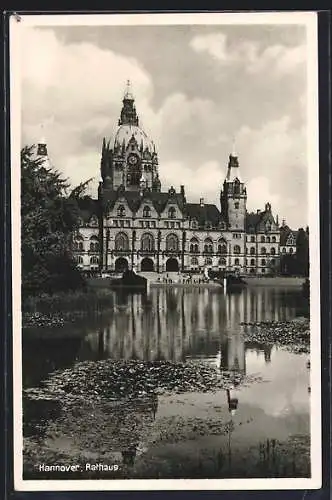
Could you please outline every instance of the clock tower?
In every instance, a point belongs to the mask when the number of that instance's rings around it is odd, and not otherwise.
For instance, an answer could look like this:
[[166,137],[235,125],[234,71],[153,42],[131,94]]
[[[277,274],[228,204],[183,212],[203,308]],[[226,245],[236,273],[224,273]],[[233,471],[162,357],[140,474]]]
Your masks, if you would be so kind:
[[104,188],[109,189],[116,190],[121,187],[128,191],[139,191],[140,187],[140,180],[143,174],[145,180],[147,189],[152,189],[158,179],[158,158],[154,144],[148,137],[140,126],[136,110],[134,98],[132,94],[129,81],[128,80],[123,99],[123,104],[118,123],[118,128],[115,135],[114,142],[103,140],[101,164],[101,174]]

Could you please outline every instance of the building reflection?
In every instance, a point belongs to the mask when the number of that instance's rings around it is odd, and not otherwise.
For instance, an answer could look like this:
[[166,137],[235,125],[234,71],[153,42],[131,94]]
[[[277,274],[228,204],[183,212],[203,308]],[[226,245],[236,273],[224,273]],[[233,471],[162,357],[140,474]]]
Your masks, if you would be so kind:
[[94,358],[133,359],[149,361],[166,360],[177,362],[184,361],[188,358],[204,357],[213,358],[220,352],[220,369],[246,374],[246,351],[254,351],[263,355],[266,363],[271,362],[271,345],[244,342],[242,336],[244,328],[241,323],[252,323],[258,321],[283,321],[295,316],[297,305],[297,294],[271,288],[247,288],[240,293],[223,295],[218,289],[190,288],[153,288],[148,296],[139,294],[133,295],[115,294],[115,311],[109,319],[107,326],[101,326],[98,332],[93,332],[87,335],[81,349],[80,358]]

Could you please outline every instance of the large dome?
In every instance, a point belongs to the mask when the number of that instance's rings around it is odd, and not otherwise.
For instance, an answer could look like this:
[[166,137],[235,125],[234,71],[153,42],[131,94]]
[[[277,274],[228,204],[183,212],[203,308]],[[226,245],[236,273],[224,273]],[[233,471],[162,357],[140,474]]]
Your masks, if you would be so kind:
[[153,141],[150,140],[145,132],[138,126],[130,124],[124,124],[119,126],[115,135],[114,144],[114,150],[118,146],[123,147],[123,143],[127,149],[129,141],[133,138],[135,139],[138,147],[139,148],[143,147],[143,151],[148,150],[151,154],[155,152],[155,147]]

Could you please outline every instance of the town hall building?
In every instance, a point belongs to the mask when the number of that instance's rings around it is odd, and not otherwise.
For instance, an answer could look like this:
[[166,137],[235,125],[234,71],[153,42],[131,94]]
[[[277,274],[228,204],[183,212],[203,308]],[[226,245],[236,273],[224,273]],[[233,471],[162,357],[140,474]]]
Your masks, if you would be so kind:
[[[220,189],[220,205],[209,204],[202,196],[199,203],[190,203],[190,185],[187,193],[184,185],[163,187],[159,177],[159,160],[156,146],[141,127],[133,96],[128,85],[124,96],[118,126],[114,137],[103,139],[100,164],[101,178],[98,190],[98,199],[86,199],[81,202],[80,226],[73,239],[73,253],[78,266],[85,271],[120,272],[130,267],[139,272],[180,272],[212,270],[222,270],[254,275],[262,275],[277,272],[279,264],[281,227],[273,215],[270,203],[265,204],[264,210],[253,213],[247,213],[247,188],[241,177],[239,159],[234,153],[229,155],[225,178]],[[292,235],[288,235],[289,242],[293,244]],[[287,237],[283,243],[287,249]],[[48,154],[45,146],[44,154]]]

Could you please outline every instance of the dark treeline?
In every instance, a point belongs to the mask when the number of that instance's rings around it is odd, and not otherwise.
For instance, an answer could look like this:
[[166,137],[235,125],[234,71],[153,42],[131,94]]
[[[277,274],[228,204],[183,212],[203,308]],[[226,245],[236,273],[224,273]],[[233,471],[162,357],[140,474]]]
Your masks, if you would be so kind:
[[46,165],[43,159],[36,158],[34,154],[34,146],[22,148],[21,155],[21,227],[22,287],[23,297],[45,293],[50,294],[84,288],[85,283],[73,259],[70,248],[71,236],[73,231],[78,228],[79,212],[78,202],[84,194],[88,181],[71,190],[68,181],[55,169]]
[[296,242],[296,254],[291,254],[281,255],[280,260],[280,270],[281,274],[286,275],[294,275],[306,277],[309,277],[309,228],[307,227],[305,231],[302,227],[298,230]]

